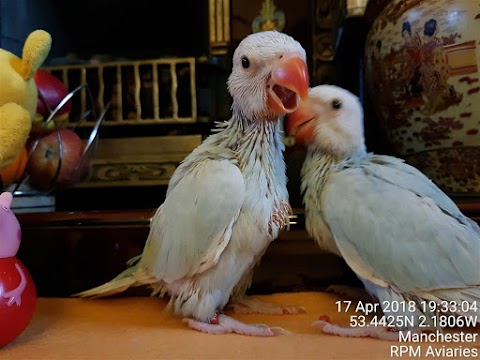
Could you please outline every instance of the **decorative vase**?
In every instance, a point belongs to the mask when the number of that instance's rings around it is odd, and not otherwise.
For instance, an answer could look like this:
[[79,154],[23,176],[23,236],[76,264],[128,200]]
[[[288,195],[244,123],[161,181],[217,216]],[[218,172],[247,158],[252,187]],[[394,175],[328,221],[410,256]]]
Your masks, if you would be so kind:
[[396,154],[423,172],[448,194],[480,194],[480,81],[479,77],[480,59],[480,0],[372,0],[368,3],[365,15],[369,28],[366,41],[365,56],[365,79],[373,107],[389,142]]
[[12,198],[11,192],[3,192],[0,196],[0,325],[0,348],[12,341],[23,332],[30,322],[35,311],[37,300],[37,292],[33,281],[29,273],[23,264],[17,259],[16,254],[20,245],[21,237],[21,230],[17,219],[10,209]]

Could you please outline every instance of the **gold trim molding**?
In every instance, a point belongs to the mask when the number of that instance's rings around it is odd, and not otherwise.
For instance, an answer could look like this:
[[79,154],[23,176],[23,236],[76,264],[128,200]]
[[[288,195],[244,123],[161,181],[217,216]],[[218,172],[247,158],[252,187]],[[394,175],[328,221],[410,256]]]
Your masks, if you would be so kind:
[[209,0],[209,22],[210,34],[209,38],[210,46],[210,55],[226,55],[228,50],[228,45],[230,42],[231,37],[230,30],[230,0]]

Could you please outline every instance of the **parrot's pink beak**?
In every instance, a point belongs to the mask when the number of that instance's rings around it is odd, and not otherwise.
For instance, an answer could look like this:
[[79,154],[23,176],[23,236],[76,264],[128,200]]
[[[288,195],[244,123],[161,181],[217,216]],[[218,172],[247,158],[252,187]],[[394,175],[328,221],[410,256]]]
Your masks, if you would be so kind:
[[297,109],[301,99],[305,99],[308,93],[309,83],[308,69],[304,60],[296,56],[294,57],[283,57],[277,61],[271,74],[268,84],[268,105],[271,110],[280,114],[286,114],[291,113]]
[[288,114],[285,120],[285,131],[288,136],[294,136],[297,143],[302,144],[306,144],[313,138],[315,129],[315,113],[311,102],[307,99],[301,103],[296,111],[290,114]]

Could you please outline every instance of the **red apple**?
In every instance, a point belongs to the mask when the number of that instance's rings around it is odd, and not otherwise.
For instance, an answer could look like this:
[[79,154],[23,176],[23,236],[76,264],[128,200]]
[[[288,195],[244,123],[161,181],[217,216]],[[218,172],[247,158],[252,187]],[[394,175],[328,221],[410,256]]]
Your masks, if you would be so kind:
[[[61,101],[69,92],[67,88],[59,78],[44,70],[38,69],[34,77],[34,78],[38,91],[37,113],[41,115],[45,119],[50,115],[50,111],[53,111]],[[55,119],[62,120],[68,119],[68,116],[72,108],[72,103],[70,99],[56,114]]]
[[[47,190],[53,186],[64,185],[77,180],[84,175],[77,172],[81,171],[85,172],[85,167],[78,166],[84,151],[84,144],[78,135],[73,131],[69,129],[61,129],[50,133],[40,138],[37,142],[33,144],[31,157],[27,165],[27,171],[30,176],[30,182],[32,186],[40,190]],[[60,152],[59,134],[61,141],[61,164],[59,160]],[[59,164],[60,168],[57,178],[56,176]]]

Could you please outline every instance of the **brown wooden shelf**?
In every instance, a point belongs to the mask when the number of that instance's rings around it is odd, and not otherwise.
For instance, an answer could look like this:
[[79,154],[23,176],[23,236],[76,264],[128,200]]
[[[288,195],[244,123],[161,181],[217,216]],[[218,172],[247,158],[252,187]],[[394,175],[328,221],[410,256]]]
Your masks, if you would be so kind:
[[[140,210],[60,212],[44,213],[23,213],[17,215],[22,227],[23,238],[18,257],[30,271],[41,296],[64,297],[108,281],[124,269],[126,261],[141,253],[148,235],[150,220],[156,209],[142,209]],[[281,232],[278,239],[271,244],[255,273],[251,293],[269,293],[281,291],[312,291],[321,290],[333,283],[341,283],[351,285],[359,285],[358,280],[342,259],[334,255],[322,253],[314,242],[308,235],[305,229],[303,208],[295,208],[290,230]],[[480,201],[473,199],[456,199],[457,203],[465,214],[480,222]],[[145,290],[132,291],[133,294],[147,294]]]
[[[81,225],[85,226],[120,225],[129,224],[148,225],[150,219],[154,214],[157,209],[135,209],[133,210],[113,210],[91,211],[64,211],[45,213],[22,213],[17,216],[23,227],[28,227],[45,226],[49,227],[54,226],[76,226]],[[480,197],[472,197],[470,198],[453,198],[460,210],[467,216],[480,223]],[[304,229],[304,208],[294,208],[293,211],[295,217],[294,219],[297,223],[293,225],[293,229]]]

